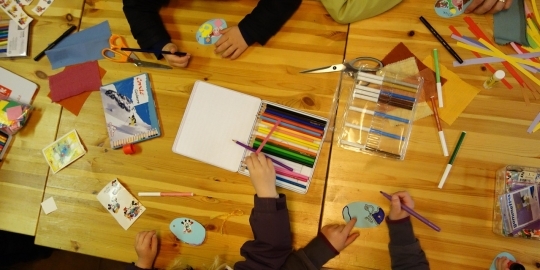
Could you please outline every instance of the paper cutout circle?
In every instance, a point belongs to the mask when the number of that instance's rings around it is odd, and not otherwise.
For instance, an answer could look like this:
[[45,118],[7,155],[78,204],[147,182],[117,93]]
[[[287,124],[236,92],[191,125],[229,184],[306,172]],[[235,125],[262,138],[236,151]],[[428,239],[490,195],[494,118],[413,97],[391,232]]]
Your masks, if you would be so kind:
[[193,245],[201,245],[204,241],[206,236],[206,232],[205,228],[201,224],[196,221],[192,219],[186,218],[175,218],[170,224],[170,229],[173,234],[181,241],[188,244]]
[[440,16],[444,18],[449,18],[461,15],[465,10],[472,2],[472,0],[437,0],[434,7],[435,8],[435,12]]
[[355,223],[355,227],[360,228],[370,228],[375,227],[379,225],[384,221],[385,215],[384,211],[377,205],[365,202],[352,202],[345,206],[342,211],[342,214],[345,221],[348,222],[355,217],[357,218],[357,222]]
[[202,24],[199,28],[196,34],[196,38],[199,44],[206,45],[211,45],[217,42],[222,35],[218,32],[228,27],[224,19],[212,19]]
[[489,269],[490,270],[496,270],[496,266],[495,263],[496,259],[503,256],[508,258],[508,259],[513,261],[515,262],[516,260],[514,256],[507,252],[503,252],[499,254],[494,258],[492,263]]

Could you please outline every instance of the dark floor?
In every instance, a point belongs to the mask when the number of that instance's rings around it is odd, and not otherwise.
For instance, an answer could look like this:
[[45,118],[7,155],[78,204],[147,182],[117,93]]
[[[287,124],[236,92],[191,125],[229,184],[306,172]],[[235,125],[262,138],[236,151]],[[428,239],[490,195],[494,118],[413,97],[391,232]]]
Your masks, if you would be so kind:
[[33,237],[2,231],[0,231],[0,270],[64,270],[124,270],[128,264],[126,263],[99,258],[61,250],[56,250],[34,245],[33,242]]

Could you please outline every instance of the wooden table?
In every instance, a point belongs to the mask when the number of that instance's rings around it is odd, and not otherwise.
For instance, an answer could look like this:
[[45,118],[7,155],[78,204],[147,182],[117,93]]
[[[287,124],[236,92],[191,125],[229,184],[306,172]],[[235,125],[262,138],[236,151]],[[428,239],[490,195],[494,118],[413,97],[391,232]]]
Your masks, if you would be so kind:
[[[0,165],[0,217],[0,230],[4,230],[29,235],[35,235],[45,185],[49,170],[41,152],[43,148],[55,139],[60,115],[62,109],[59,105],[52,103],[47,96],[49,89],[48,76],[55,74],[57,70],[53,71],[46,57],[36,63],[32,58],[44,49],[51,42],[59,36],[73,24],[79,26],[84,0],[57,0],[40,18],[30,10],[38,3],[35,2],[24,10],[35,20],[31,23],[28,57],[20,58],[0,58],[0,66],[36,83],[39,87],[33,103],[35,108],[26,126],[15,136],[3,162]],[[8,17],[4,12],[0,12],[2,17]]]
[[[538,258],[538,241],[507,238],[492,233],[495,171],[509,164],[539,167],[538,150],[540,146],[540,133],[529,134],[525,131],[540,109],[537,100],[526,106],[518,84],[514,79],[509,79],[515,89],[509,91],[501,84],[491,90],[482,90],[453,125],[443,124],[449,150],[453,150],[461,131],[467,131],[467,135],[443,189],[436,188],[448,161],[447,157],[442,156],[434,118],[430,116],[415,122],[405,161],[396,161],[349,151],[337,146],[337,138],[342,132],[337,128],[332,146],[327,188],[321,225],[344,221],[341,214],[344,206],[353,201],[364,201],[376,203],[388,212],[390,203],[379,193],[380,190],[390,193],[407,189],[415,200],[417,211],[442,228],[442,232],[437,232],[413,218],[413,226],[430,263],[432,269],[487,269],[494,257],[502,251],[508,251],[525,264],[527,269],[534,269],[534,263]],[[471,52],[455,47],[448,25],[455,25],[461,33],[472,36],[463,20],[463,16],[451,19],[440,18],[434,13],[433,2],[404,1],[394,9],[384,15],[351,24],[347,44],[346,59],[369,55],[381,59],[399,42],[403,42],[421,60],[430,54],[433,48],[439,48],[440,63],[456,73],[469,84],[482,88],[483,81],[491,75],[490,71],[482,71],[480,66],[452,68],[453,59],[436,40],[418,18],[422,14],[456,50],[463,59],[474,58]],[[340,269],[390,269],[390,259],[388,253],[388,229],[384,224],[372,229],[361,229],[359,238],[325,266]],[[344,80],[337,116],[343,115],[352,79]],[[493,36],[488,16],[472,16],[489,37]],[[341,126],[341,118],[337,118],[336,127]],[[416,34],[412,36],[407,35],[411,30]],[[503,68],[499,63],[495,68]]]
[[[156,266],[165,267],[175,256],[182,256],[184,262],[193,265],[208,265],[218,254],[231,265],[240,259],[239,248],[244,242],[253,238],[248,220],[253,203],[254,191],[248,178],[173,153],[171,149],[195,80],[202,80],[326,117],[330,114],[339,74],[299,75],[299,70],[342,62],[348,26],[335,23],[327,14],[321,4],[315,1],[304,1],[298,12],[266,46],[253,45],[239,59],[232,61],[213,54],[213,46],[200,46],[194,38],[198,27],[207,20],[214,18],[224,18],[229,25],[236,25],[256,4],[257,0],[244,0],[232,2],[217,1],[171,1],[171,5],[161,11],[169,32],[181,49],[194,55],[187,69],[161,70],[141,69],[131,65],[100,61],[100,66],[107,70],[103,85],[144,72],[150,72],[163,136],[139,144],[139,153],[130,157],[110,149],[99,92],[92,94],[78,117],[66,112],[62,114],[58,130],[60,136],[75,128],[88,151],[85,156],[48,179],[44,197],[54,197],[58,211],[40,217],[36,237],[36,244],[122,261],[133,261],[137,258],[133,246],[135,234],[143,230],[157,230],[161,238],[160,251]],[[324,147],[307,195],[302,195],[280,189],[288,198],[295,247],[304,246],[317,234],[329,153],[329,140]],[[141,202],[148,209],[126,232],[97,201],[96,194],[113,178],[117,178],[134,194],[140,191],[189,191],[198,194],[192,198],[142,198]],[[87,28],[108,19],[113,33],[125,36],[129,45],[136,46],[123,13],[121,0],[88,2],[84,9],[81,29]],[[203,224],[207,230],[207,237],[203,246],[191,246],[178,242],[169,229],[170,221],[180,217],[189,217]],[[222,223],[227,215],[237,209],[243,211],[244,215],[229,217],[221,234]],[[137,54],[145,60],[155,61],[150,55]],[[45,160],[35,159],[43,164]]]

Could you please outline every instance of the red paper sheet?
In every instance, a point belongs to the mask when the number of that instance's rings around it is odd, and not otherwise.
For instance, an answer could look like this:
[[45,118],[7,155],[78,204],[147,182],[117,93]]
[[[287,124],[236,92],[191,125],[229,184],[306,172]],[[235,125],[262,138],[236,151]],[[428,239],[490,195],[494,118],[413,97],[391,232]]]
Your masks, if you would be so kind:
[[101,81],[99,67],[97,61],[93,61],[66,67],[62,72],[49,77],[50,95],[52,101],[57,102],[64,99],[75,96],[87,91],[98,91],[101,85]]

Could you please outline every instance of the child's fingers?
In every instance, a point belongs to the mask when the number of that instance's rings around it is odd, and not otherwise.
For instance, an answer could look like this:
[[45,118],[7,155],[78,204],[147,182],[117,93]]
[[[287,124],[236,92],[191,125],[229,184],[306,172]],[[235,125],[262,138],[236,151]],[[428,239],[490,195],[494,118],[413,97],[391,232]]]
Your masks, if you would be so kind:
[[144,235],[144,238],[142,240],[142,245],[145,247],[150,247],[152,242],[152,238],[155,234],[155,232],[149,231]]
[[351,219],[345,226],[342,231],[342,232],[347,234],[348,235],[354,227],[357,221],[357,218],[355,217]]
[[267,157],[264,155],[265,154],[261,152],[261,153],[256,154],[256,156],[261,165],[264,166],[266,163],[267,165]]
[[139,242],[140,237],[142,233],[143,232],[139,232],[139,234],[138,232],[135,238],[135,246],[137,246]]
[[153,252],[157,252],[158,244],[157,234],[155,233],[154,233],[151,239],[151,249]]
[[251,169],[255,168],[254,167],[253,158],[250,154],[250,156],[246,157],[245,162],[248,168],[248,170]]
[[349,235],[346,240],[345,243],[345,247],[347,247],[349,245],[357,239],[359,235],[359,233],[354,233],[350,235]]

